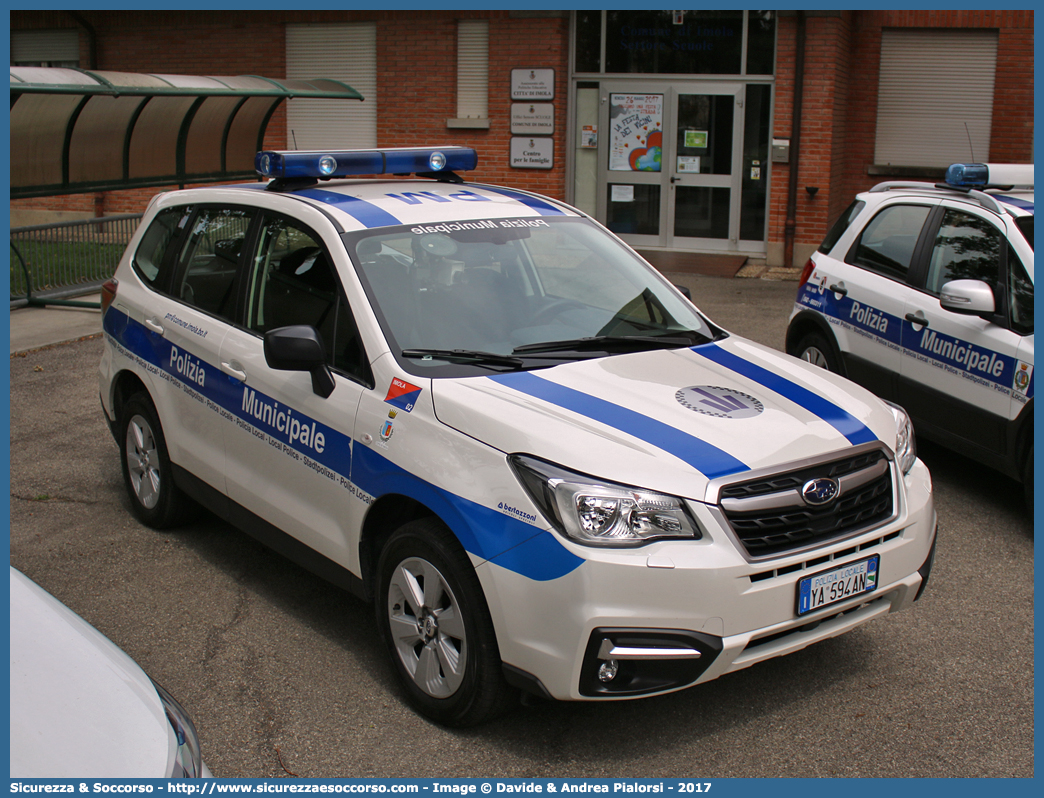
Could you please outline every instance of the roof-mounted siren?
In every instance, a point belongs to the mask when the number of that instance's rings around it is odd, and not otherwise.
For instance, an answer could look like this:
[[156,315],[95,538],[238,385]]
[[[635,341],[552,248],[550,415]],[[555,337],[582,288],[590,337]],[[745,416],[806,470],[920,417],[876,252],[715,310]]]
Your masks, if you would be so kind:
[[946,185],[970,189],[980,189],[990,187],[1025,187],[1032,188],[1034,183],[1034,164],[981,164],[953,163],[947,169],[945,179]]
[[359,150],[299,151],[261,151],[255,157],[255,169],[260,176],[273,179],[268,188],[275,190],[285,190],[314,184],[318,181],[355,176],[384,174],[407,175],[411,174],[452,182],[462,182],[455,172],[473,170],[477,165],[477,153],[473,148],[456,146]]

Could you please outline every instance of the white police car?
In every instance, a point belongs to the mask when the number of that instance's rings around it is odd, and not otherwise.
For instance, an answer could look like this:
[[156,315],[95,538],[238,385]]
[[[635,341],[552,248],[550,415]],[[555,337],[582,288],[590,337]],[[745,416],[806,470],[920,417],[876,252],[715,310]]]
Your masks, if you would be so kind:
[[13,778],[210,778],[212,774],[202,759],[199,740],[193,723],[179,703],[151,679],[128,655],[87,622],[15,568],[10,567],[10,743],[9,776]]
[[[625,699],[679,689],[794,651],[910,605],[925,587],[933,557],[936,523],[929,473],[918,459],[906,413],[835,375],[723,332],[613,234],[569,206],[528,192],[462,182],[457,173],[476,166],[474,150],[450,147],[433,150],[258,153],[257,167],[271,182],[177,191],[155,197],[104,295],[105,350],[100,368],[101,401],[119,446],[133,511],[146,524],[162,528],[181,521],[190,496],[277,549],[375,602],[379,628],[410,701],[442,724],[472,725],[501,712],[524,690],[558,700]],[[349,174],[420,173],[425,179],[332,180]]]
[[954,164],[946,172],[946,184],[883,183],[857,196],[806,265],[786,336],[786,351],[849,378],[907,409],[918,433],[1023,481],[1028,504],[1032,505],[1033,445],[1033,292],[1034,286],[1032,165]]

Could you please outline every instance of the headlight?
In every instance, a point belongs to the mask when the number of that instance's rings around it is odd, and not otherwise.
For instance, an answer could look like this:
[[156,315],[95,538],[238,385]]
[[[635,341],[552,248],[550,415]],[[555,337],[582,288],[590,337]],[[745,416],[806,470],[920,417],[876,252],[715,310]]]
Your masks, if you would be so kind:
[[168,767],[168,778],[201,778],[203,768],[200,745],[194,724],[180,704],[163,687],[152,681],[161,700],[174,737],[174,749]]
[[513,455],[508,459],[525,489],[547,518],[561,533],[578,542],[587,545],[613,547],[635,547],[660,539],[700,539],[703,535],[681,499],[637,488],[614,484],[572,472],[523,455]]
[[894,451],[903,474],[908,473],[916,459],[916,440],[912,423],[906,411],[901,407],[890,402],[886,402],[895,417],[897,426],[897,433]]

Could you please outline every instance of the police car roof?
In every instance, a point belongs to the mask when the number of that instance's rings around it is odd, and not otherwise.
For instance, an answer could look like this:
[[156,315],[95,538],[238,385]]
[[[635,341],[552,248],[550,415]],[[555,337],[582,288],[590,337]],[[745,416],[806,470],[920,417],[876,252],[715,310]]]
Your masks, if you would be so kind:
[[[440,146],[312,151],[260,151],[255,158],[255,168],[259,175],[273,179],[264,189],[319,205],[347,231],[403,225],[436,224],[458,221],[580,215],[562,203],[529,192],[489,185],[465,183],[456,173],[476,169],[478,153],[471,147]],[[361,176],[390,174],[401,176],[414,174],[426,180],[356,179]]]
[[[322,181],[314,185],[278,192],[279,196],[290,197],[319,207],[347,232],[402,225],[435,224],[469,220],[527,218],[578,217],[583,215],[566,204],[540,195],[512,188],[474,183],[456,183],[421,180],[375,178]],[[213,188],[259,191],[268,188],[265,182]]]

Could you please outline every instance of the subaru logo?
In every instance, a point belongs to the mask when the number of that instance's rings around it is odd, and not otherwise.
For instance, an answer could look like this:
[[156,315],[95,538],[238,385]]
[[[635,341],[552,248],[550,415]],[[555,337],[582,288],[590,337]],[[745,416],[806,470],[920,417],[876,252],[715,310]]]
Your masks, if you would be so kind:
[[838,481],[832,478],[823,477],[810,480],[804,484],[801,490],[802,497],[806,504],[813,506],[820,506],[828,504],[836,498],[840,490]]

